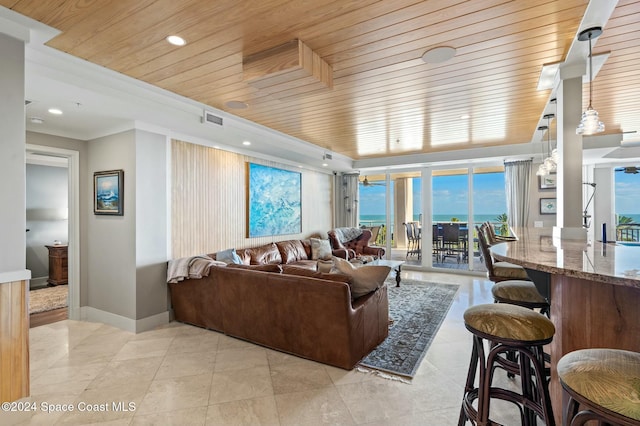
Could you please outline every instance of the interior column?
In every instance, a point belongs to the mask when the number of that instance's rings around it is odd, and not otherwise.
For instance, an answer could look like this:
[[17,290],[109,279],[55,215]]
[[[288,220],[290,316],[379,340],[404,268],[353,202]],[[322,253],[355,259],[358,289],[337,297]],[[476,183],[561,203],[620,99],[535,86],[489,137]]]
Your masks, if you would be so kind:
[[555,238],[586,241],[587,235],[586,231],[582,226],[582,193],[582,169],[583,153],[582,136],[575,133],[582,114],[582,71],[579,75],[563,76],[561,71],[561,79],[557,91],[557,104],[558,108],[557,121],[557,148],[559,157],[557,171],[557,209],[556,224],[553,234]]

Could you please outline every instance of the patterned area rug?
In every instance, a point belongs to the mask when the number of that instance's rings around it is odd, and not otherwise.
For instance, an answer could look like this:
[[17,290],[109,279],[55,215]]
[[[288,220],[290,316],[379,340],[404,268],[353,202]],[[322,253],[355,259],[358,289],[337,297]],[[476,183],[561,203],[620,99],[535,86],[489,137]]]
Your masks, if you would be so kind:
[[57,286],[44,288],[30,291],[29,294],[29,313],[31,314],[43,312],[66,307],[68,306],[68,285],[59,285]]
[[403,279],[400,287],[395,287],[395,281],[387,279],[389,299],[389,312],[390,318],[394,322],[390,325],[388,338],[358,364],[358,365],[407,378],[413,378],[432,341],[448,312],[458,289],[457,285],[426,282],[407,279]]

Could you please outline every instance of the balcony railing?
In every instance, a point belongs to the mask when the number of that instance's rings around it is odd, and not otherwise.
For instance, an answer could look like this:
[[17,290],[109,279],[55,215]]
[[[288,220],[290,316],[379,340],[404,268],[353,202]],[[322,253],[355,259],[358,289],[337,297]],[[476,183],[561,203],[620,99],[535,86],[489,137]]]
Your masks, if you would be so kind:
[[619,224],[616,228],[616,241],[636,242],[640,242],[640,224],[636,223],[630,223],[628,224]]

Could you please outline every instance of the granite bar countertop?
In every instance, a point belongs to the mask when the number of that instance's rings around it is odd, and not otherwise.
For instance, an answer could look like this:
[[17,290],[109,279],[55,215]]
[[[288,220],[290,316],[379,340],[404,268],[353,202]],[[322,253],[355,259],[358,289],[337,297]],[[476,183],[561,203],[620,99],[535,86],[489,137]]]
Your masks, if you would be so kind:
[[631,287],[640,288],[640,244],[634,245],[623,245],[619,243],[603,243],[598,241],[585,243],[577,241],[556,239],[552,237],[553,230],[549,228],[523,228],[513,231],[519,240],[496,244],[489,249],[496,261],[505,261],[517,264],[530,269],[584,279]]

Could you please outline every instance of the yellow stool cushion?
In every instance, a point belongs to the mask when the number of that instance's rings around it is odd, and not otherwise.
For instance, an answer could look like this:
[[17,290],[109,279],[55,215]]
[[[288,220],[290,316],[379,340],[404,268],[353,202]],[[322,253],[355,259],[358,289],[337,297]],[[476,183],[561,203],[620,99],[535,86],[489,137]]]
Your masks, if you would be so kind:
[[505,302],[509,301],[545,304],[547,301],[539,292],[533,282],[521,280],[506,280],[508,281],[497,282],[492,288],[492,294],[496,300]]
[[498,338],[524,342],[531,342],[547,340],[552,338],[555,332],[555,328],[552,322],[543,315],[530,309],[515,305],[497,303],[478,305],[468,308],[464,314],[464,320],[467,327]]
[[611,411],[636,420],[640,420],[640,354],[628,351],[609,349],[585,349],[571,352],[562,357],[557,365],[558,376],[563,383],[578,394],[598,405]]
[[528,276],[525,269],[521,266],[507,262],[494,262],[493,265],[493,269],[494,275],[499,277],[516,279],[527,280]]

